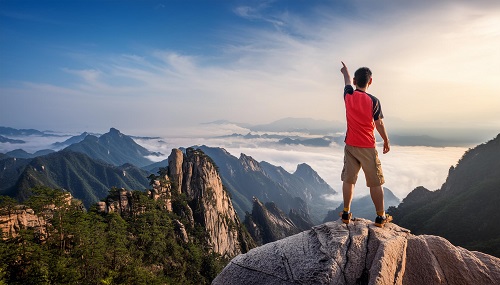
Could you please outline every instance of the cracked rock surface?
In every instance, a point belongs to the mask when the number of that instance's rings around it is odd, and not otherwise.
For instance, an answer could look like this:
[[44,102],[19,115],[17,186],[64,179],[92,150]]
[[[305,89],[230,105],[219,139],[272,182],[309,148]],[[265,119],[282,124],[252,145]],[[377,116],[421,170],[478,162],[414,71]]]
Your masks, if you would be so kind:
[[357,218],[348,225],[343,224],[340,220],[323,224],[306,231],[275,242],[266,244],[235,257],[216,278],[212,284],[377,284],[500,284],[500,259],[480,252],[472,252],[460,247],[454,246],[445,239],[437,236],[423,235],[415,236],[408,230],[391,223],[382,228],[375,227],[372,221]]

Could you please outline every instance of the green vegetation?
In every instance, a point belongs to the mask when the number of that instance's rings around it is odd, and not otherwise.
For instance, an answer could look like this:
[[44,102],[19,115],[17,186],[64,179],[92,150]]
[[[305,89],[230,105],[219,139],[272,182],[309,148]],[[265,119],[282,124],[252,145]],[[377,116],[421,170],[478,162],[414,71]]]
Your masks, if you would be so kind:
[[[45,187],[36,187],[30,190],[33,194],[24,204],[33,209],[37,215],[44,218],[47,222],[43,229],[22,229],[17,236],[0,241],[0,284],[149,284],[209,284],[228,262],[210,251],[205,238],[205,231],[197,226],[186,225],[186,230],[190,239],[187,243],[177,236],[175,229],[175,220],[184,221],[181,217],[164,209],[162,202],[151,199],[146,193],[139,191],[132,191],[133,209],[131,214],[102,213],[97,211],[95,206],[86,212],[81,202],[73,200],[71,204],[67,202],[69,197],[66,192]],[[0,196],[0,207],[3,215],[14,209],[16,202],[11,198]],[[185,202],[181,196],[175,203],[180,209]],[[117,189],[111,189],[110,196],[117,195]]]
[[[136,167],[129,165],[125,165],[118,167],[113,166],[98,160],[93,159],[84,154],[66,150],[48,155],[38,157],[24,163],[20,162],[17,171],[12,170],[5,173],[0,170],[0,178],[6,177],[9,185],[13,187],[10,192],[6,190],[3,192],[1,191],[4,187],[0,184],[0,195],[6,195],[15,196],[18,200],[23,201],[31,195],[30,189],[39,185],[43,185],[52,188],[59,189],[64,189],[70,192],[73,197],[78,197],[88,209],[93,204],[106,197],[108,190],[112,187],[142,190],[147,188],[149,183],[147,178],[148,173]],[[5,167],[6,159],[0,165],[7,169],[15,167]]]

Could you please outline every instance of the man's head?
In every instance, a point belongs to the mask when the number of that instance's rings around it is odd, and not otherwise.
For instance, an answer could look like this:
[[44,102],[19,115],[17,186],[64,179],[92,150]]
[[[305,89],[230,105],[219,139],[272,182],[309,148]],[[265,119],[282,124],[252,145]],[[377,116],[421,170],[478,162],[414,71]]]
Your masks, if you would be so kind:
[[371,70],[367,67],[362,67],[357,70],[356,71],[354,75],[353,81],[356,86],[357,87],[362,88],[366,88],[371,84],[372,80],[372,74]]

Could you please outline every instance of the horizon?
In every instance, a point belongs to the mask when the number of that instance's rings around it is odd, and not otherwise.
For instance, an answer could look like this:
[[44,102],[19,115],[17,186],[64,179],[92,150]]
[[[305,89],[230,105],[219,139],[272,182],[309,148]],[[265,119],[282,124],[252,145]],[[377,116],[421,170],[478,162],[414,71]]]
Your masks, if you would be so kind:
[[[418,1],[395,5],[390,1],[367,3],[360,1],[305,2],[307,1],[75,1],[70,5],[60,1],[17,1],[3,0],[0,4],[0,125],[20,129],[25,128],[103,132],[102,125],[113,126],[128,133],[163,136],[202,132],[200,123],[224,120],[259,125],[289,117],[346,122],[342,97],[343,84],[340,61],[344,61],[352,74],[359,66],[369,66],[374,73],[374,82],[368,92],[380,98],[389,134],[442,136],[449,139],[470,138],[483,142],[500,131],[500,98],[495,84],[500,72],[492,63],[500,61],[497,47],[500,43],[500,3],[488,1],[470,3],[466,1]],[[359,37],[367,44],[359,44]]]
[[[138,137],[131,133],[119,131],[124,134],[133,138],[136,143],[153,152],[158,152],[163,155],[156,157],[148,157],[153,163],[167,158],[173,148],[184,148],[203,145],[224,148],[232,155],[238,158],[242,152],[260,162],[265,161],[274,165],[282,167],[289,173],[294,173],[298,164],[305,163],[309,165],[338,193],[328,198],[332,201],[332,205],[340,200],[341,185],[340,176],[343,163],[343,144],[333,143],[326,147],[299,145],[285,145],[278,143],[278,139],[214,136],[214,131],[222,131],[218,126],[213,126],[218,128],[205,130],[213,136],[179,137]],[[432,191],[439,189],[446,179],[450,167],[455,166],[468,148],[473,146],[440,147],[420,146],[403,146],[393,145],[391,152],[380,157],[387,180],[384,186],[391,190],[401,200],[410,192],[420,185]],[[30,153],[46,149],[61,150],[62,146],[53,146],[53,142],[62,142],[76,134],[68,134],[58,133],[63,136],[50,137],[30,136],[5,136],[8,137],[27,140],[27,144],[20,144],[0,143],[0,152],[5,153],[9,150],[22,149]],[[364,187],[364,172],[359,173],[359,184],[356,188],[355,194],[356,198],[369,195],[368,188]],[[298,133],[280,133],[284,135],[298,135]]]
[[[18,127],[0,125],[0,127],[9,128],[17,130],[34,130],[47,133],[57,133],[78,135],[85,132],[96,135],[101,135],[113,128],[118,129],[123,133],[136,137],[183,137],[188,138],[225,136],[236,134],[242,135],[251,134],[261,134],[284,133],[283,128],[292,128],[290,124],[297,123],[301,125],[293,130],[288,132],[292,136],[318,137],[329,136],[345,136],[345,122],[308,118],[286,117],[269,122],[254,124],[246,122],[235,122],[223,119],[207,122],[199,122],[156,132],[149,130],[129,128],[118,128],[114,126],[91,128],[58,129],[49,127],[41,128],[36,128],[29,125]],[[389,137],[396,145],[442,147],[467,146],[471,147],[493,139],[500,133],[500,129],[476,129],[443,127],[439,125],[416,128],[395,128],[391,130]],[[416,142],[418,144],[401,144],[396,141],[401,138],[411,139],[416,138],[425,138]],[[381,141],[380,135],[376,133],[377,142]],[[279,130],[262,130],[261,127]],[[396,136],[396,140],[391,139]]]

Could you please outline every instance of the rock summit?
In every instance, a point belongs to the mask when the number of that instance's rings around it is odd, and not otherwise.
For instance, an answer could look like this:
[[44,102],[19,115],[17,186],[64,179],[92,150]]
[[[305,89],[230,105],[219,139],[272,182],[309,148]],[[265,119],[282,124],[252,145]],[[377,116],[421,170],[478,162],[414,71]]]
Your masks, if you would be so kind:
[[391,223],[382,228],[375,227],[371,220],[357,219],[346,226],[340,221],[330,222],[314,227],[310,230],[252,249],[247,253],[236,256],[215,279],[212,284],[350,284],[500,284],[500,259],[483,253],[471,251],[453,245],[444,238],[428,235],[414,235],[408,230]]

